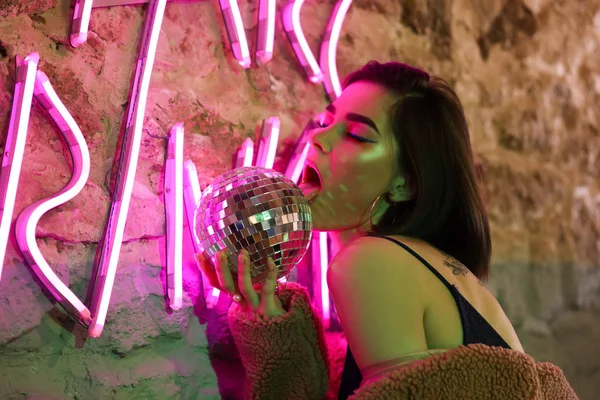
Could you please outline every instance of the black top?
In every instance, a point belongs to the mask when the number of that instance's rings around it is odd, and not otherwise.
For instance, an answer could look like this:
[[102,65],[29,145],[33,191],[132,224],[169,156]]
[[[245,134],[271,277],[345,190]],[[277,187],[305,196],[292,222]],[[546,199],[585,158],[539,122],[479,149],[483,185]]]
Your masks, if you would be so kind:
[[[463,331],[463,345],[473,344],[478,343],[490,346],[499,346],[510,349],[511,348],[505,341],[482,316],[460,293],[455,285],[449,284],[439,272],[418,254],[406,245],[392,238],[380,236],[379,237],[395,242],[419,260],[444,283],[449,290],[456,301],[461,319]],[[349,347],[348,347],[344,366],[338,400],[346,400],[359,387],[362,381],[362,374],[355,361]],[[368,236],[377,236],[371,234]]]

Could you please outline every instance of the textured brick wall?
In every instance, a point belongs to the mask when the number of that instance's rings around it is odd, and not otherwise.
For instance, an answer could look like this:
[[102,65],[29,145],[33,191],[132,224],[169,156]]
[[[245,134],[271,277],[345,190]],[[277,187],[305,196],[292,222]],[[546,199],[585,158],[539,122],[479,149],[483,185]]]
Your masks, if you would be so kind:
[[[496,0],[355,0],[345,21],[338,50],[340,77],[371,59],[404,61],[446,78],[454,86],[466,108],[475,152],[485,172],[494,248],[491,287],[514,324],[526,350],[540,360],[552,361],[562,367],[582,399],[593,399],[600,390],[600,318],[600,193],[599,189],[600,1]],[[230,167],[232,154],[246,137],[253,137],[263,118],[280,116],[282,124],[279,154],[274,167],[282,169],[293,143],[310,116],[327,104],[323,89],[304,80],[278,20],[274,58],[269,64],[243,72],[224,43],[226,36],[217,0],[196,3],[167,5],[148,100],[139,166],[106,328],[101,338],[85,340],[82,330],[65,319],[44,296],[12,242],[9,246],[0,285],[0,398],[91,398],[196,399],[219,398],[217,385],[232,398],[237,391],[235,377],[242,376],[223,319],[225,307],[204,314],[198,295],[199,275],[188,252],[185,256],[184,308],[170,314],[165,311],[164,290],[165,236],[162,192],[165,142],[150,135],[165,135],[175,122],[185,122],[185,157],[196,164],[202,186]],[[39,51],[43,70],[83,131],[90,149],[92,165],[89,181],[79,196],[43,217],[38,228],[38,244],[52,267],[80,298],[84,298],[109,205],[109,183],[145,9],[138,6],[93,10],[88,41],[75,50],[68,45],[69,0],[24,2],[0,0],[0,139],[5,140],[14,83],[14,56]],[[38,105],[33,106],[15,216],[28,204],[59,191],[70,178],[70,158],[54,126]],[[302,12],[302,24],[315,53],[334,1],[307,0]],[[255,36],[256,1],[239,0],[251,43]]]

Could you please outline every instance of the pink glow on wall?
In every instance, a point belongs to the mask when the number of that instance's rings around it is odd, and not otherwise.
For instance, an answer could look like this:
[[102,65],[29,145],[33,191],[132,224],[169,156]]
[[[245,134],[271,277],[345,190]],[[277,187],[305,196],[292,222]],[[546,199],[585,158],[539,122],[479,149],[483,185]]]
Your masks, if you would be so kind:
[[342,25],[352,1],[353,0],[338,0],[335,6],[329,21],[327,29],[322,42],[320,54],[320,64],[324,73],[324,85],[329,97],[330,101],[334,101],[341,93],[341,87],[337,69],[336,58],[336,52]]
[[[200,201],[201,197],[201,190],[195,165],[190,159],[184,163],[184,203],[186,214],[186,219],[190,235],[191,235],[194,251],[197,254],[203,251],[200,245],[200,240],[196,233],[194,220],[195,216],[196,208]],[[212,308],[217,304],[220,291],[212,287],[204,275],[202,273],[203,287],[203,294],[207,308]]]
[[250,66],[251,62],[247,40],[237,0],[219,0],[228,36],[234,56],[238,62],[243,68],[247,68]]
[[150,79],[155,57],[156,49],[165,8],[166,0],[151,0],[148,9],[133,84],[133,89],[128,103],[127,124],[121,160],[118,171],[118,178],[113,196],[104,239],[96,272],[90,307],[93,319],[88,332],[91,337],[98,337],[103,329],[109,304],[121,247],[125,225],[130,203],[140,147],[143,122]]
[[275,22],[276,5],[275,0],[259,0],[258,24],[257,43],[256,57],[264,64],[271,60],[273,53]]
[[317,83],[323,81],[323,74],[307,42],[301,27],[300,20],[300,10],[305,0],[291,0],[286,3],[283,8],[281,13],[282,23],[299,62],[305,71],[310,82]]
[[182,304],[182,283],[183,207],[183,153],[184,131],[183,123],[176,123],[172,129],[169,137],[165,170],[165,199],[166,221],[167,255],[167,291],[170,307],[175,310],[181,308]]
[[278,117],[271,117],[263,121],[261,132],[261,137],[256,161],[255,165],[261,167],[272,169],[274,162],[279,138],[280,126],[280,121]]
[[78,126],[54,90],[45,74],[38,70],[35,80],[35,96],[39,103],[49,114],[60,130],[69,148],[73,162],[73,174],[70,181],[61,191],[54,195],[36,202],[26,207],[20,214],[16,222],[16,235],[18,246],[29,266],[60,305],[72,316],[83,325],[88,326],[91,321],[90,311],[76,295],[61,281],[48,264],[41,253],[36,241],[36,228],[41,217],[47,212],[72,199],[83,189],[88,178],[90,169],[90,156],[86,142]]
[[250,138],[246,138],[240,147],[236,155],[235,164],[234,162],[235,167],[233,168],[238,168],[242,167],[251,166],[253,161],[254,151],[254,143]]
[[1,209],[0,226],[0,278],[1,278],[5,255],[8,242],[16,198],[18,183],[20,176],[28,126],[35,83],[36,73],[39,57],[39,53],[31,53],[23,59],[20,55],[16,57],[16,74],[13,101],[6,142],[4,149],[0,177],[0,205]]
[[87,40],[88,32],[93,0],[75,0],[75,5],[72,20],[70,40],[71,46],[76,47],[83,43]]

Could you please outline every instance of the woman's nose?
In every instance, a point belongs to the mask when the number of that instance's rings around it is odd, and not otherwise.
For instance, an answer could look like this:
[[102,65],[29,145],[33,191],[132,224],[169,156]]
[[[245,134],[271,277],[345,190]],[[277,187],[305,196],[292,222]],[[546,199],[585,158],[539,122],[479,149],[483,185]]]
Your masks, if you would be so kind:
[[327,134],[328,128],[317,128],[310,132],[309,136],[309,140],[310,144],[318,149],[323,153],[329,153],[331,149],[330,139],[329,139]]

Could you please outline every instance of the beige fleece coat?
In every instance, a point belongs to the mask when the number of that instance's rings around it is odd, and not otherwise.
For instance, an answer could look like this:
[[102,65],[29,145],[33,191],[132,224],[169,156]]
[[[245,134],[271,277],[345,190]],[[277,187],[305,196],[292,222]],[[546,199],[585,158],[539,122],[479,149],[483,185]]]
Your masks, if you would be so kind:
[[[255,313],[242,312],[235,304],[230,309],[228,315],[231,331],[246,371],[245,394],[246,399],[274,400],[309,400],[336,399],[340,381],[344,352],[329,350],[322,322],[312,306],[306,288],[290,281],[279,294],[287,313],[276,317],[264,317]],[[479,344],[464,346],[407,363],[385,374],[377,379],[363,382],[350,400],[408,399],[525,399],[538,400],[579,399],[559,367],[547,362],[536,362],[530,355],[513,350]]]

